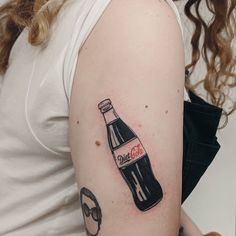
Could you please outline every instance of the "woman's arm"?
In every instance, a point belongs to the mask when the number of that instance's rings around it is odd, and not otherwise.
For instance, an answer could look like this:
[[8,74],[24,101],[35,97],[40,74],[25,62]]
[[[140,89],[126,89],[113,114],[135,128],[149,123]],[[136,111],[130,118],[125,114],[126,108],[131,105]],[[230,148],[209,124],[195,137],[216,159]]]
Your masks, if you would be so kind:
[[179,235],[180,236],[213,236],[222,236],[218,233],[216,232],[212,232],[203,235],[200,230],[197,226],[192,220],[186,213],[182,207],[181,209],[181,215],[180,219],[181,225],[181,229]]
[[200,230],[192,220],[186,213],[182,207],[181,210],[181,217],[180,219],[181,225],[183,228],[183,230],[181,234],[179,235],[182,236],[203,236],[203,235]]
[[[70,108],[70,141],[72,156],[76,170],[76,176],[78,183],[86,228],[89,235],[105,236],[110,235],[121,236],[151,236],[155,235],[168,236],[177,236],[180,223],[181,181],[182,171],[183,109],[184,67],[184,55],[181,34],[175,15],[165,1],[151,0],[113,0],[93,30],[80,52],[72,92]],[[111,102],[114,107],[115,111],[111,108]]]

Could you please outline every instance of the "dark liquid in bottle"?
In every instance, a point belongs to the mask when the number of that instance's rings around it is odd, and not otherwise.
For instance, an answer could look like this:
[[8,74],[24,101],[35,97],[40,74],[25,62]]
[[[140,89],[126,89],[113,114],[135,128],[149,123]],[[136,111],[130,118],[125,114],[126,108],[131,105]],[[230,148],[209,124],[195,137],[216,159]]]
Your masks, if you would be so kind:
[[[156,205],[162,199],[163,195],[162,189],[159,183],[156,179],[153,173],[148,155],[147,156],[146,151],[143,156],[139,157],[138,159],[120,167],[118,166],[120,171],[122,175],[129,187],[131,191],[136,205],[140,210],[145,211]],[[128,145],[133,140],[138,139],[135,133],[119,118],[110,123],[107,125],[108,141],[115,160],[117,158],[115,151],[120,149],[126,145]]]

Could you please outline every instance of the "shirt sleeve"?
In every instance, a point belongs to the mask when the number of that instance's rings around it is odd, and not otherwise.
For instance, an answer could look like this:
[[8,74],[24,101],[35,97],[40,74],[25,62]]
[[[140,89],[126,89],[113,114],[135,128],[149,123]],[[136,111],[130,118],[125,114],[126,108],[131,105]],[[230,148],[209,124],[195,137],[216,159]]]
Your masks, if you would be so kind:
[[64,62],[63,77],[66,95],[69,103],[70,103],[71,92],[73,83],[74,76],[78,58],[79,52],[81,48],[99,19],[111,0],[95,0],[97,1],[91,0],[93,1],[87,1],[84,9],[79,16],[74,26],[73,33],[70,41],[67,47],[67,50],[65,56]]

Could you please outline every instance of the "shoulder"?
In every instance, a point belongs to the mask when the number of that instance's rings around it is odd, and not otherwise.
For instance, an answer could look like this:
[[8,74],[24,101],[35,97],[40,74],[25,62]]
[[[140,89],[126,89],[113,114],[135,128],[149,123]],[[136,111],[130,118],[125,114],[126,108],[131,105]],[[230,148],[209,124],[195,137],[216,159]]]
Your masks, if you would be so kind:
[[[183,53],[183,42],[181,30],[175,13],[169,4],[164,0],[111,0],[93,29],[91,33],[87,44],[94,43],[99,46],[99,50],[97,46],[96,52],[101,49],[102,52],[117,48],[121,49],[122,48],[128,52],[135,50],[141,46],[145,47],[148,46],[145,50],[150,49],[161,49],[173,47],[173,48],[180,49]],[[92,47],[93,51],[94,54],[94,47]]]
[[[170,68],[174,69],[173,74],[176,69],[184,75],[184,53],[182,35],[176,15],[170,5],[165,0],[111,0],[107,7],[89,36],[81,50],[79,58],[84,68],[96,66],[96,70],[103,70],[105,64],[107,72],[115,68],[125,72],[127,67],[131,69],[140,66],[148,68],[155,66],[157,71]],[[94,62],[92,65],[90,61]]]
[[107,8],[98,23],[96,31],[100,31],[104,33],[103,30],[107,31],[105,35],[112,37],[112,35],[121,37],[127,35],[132,36],[139,36],[139,38],[144,38],[149,36],[150,34],[155,35],[160,38],[161,37],[168,37],[171,35],[175,37],[176,35],[176,41],[181,41],[182,39],[181,31],[175,14],[173,10],[169,4],[164,0],[111,0],[107,7]]
[[[184,50],[181,30],[175,14],[173,10],[169,4],[162,0],[111,0],[83,45],[79,53],[76,78],[80,78],[81,82],[83,77],[86,79],[86,86],[88,83],[99,84],[106,83],[111,87],[116,79],[121,83],[124,81],[136,81],[140,84],[146,84],[147,81],[152,81],[149,86],[158,86],[160,90],[169,90],[168,87],[184,87]],[[169,97],[169,92],[163,98],[163,100]]]

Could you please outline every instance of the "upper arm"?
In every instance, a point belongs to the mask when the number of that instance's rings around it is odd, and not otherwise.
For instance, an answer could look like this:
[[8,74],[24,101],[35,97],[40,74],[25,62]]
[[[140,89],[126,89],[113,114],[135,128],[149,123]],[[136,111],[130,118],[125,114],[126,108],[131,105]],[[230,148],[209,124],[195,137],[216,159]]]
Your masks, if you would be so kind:
[[[184,60],[181,33],[175,16],[171,9],[164,1],[150,0],[113,0],[107,8],[83,46],[78,59],[72,90],[70,108],[70,141],[72,156],[74,162],[79,189],[84,187],[93,193],[101,209],[102,215],[101,228],[98,235],[138,235],[177,235],[178,230],[181,193],[182,159],[182,136],[183,128],[182,123],[184,75]],[[126,125],[115,123],[107,128],[102,114],[98,108],[98,104],[106,98],[111,100],[116,112]],[[87,227],[94,227],[91,218],[86,218]],[[135,165],[135,161],[143,159],[141,164]],[[125,163],[120,162],[122,157]],[[147,200],[151,196],[152,200]]]

